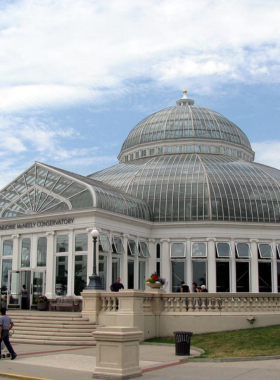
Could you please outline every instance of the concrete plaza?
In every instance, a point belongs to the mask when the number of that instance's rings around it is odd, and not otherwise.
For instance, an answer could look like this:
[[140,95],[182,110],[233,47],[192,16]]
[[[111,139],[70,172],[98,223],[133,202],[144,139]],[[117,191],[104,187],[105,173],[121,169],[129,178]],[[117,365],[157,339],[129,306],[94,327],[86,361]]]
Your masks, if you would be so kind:
[[[207,362],[194,359],[184,362],[185,357],[175,356],[174,347],[162,346],[140,345],[140,365],[143,374],[142,379],[166,379],[217,380],[231,380],[229,379],[248,380],[254,378],[254,380],[273,379],[279,379],[280,364],[280,360],[259,360],[223,362]],[[42,345],[13,344],[18,356],[13,362],[9,358],[0,360],[0,377],[5,378],[7,374],[14,375],[14,378],[27,379],[76,380],[87,380],[92,379],[92,375],[95,367],[95,361],[96,347],[74,347]],[[196,350],[192,350],[190,354],[195,355],[199,354]]]

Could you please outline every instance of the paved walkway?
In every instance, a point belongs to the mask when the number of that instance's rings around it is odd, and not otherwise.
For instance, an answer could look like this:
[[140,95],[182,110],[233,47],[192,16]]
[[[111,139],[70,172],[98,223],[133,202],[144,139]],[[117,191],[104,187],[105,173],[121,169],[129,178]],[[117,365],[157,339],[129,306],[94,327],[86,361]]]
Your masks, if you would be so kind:
[[[140,363],[143,373],[143,379],[164,379],[219,380],[228,380],[232,379],[245,380],[264,380],[279,379],[280,364],[280,360],[264,360],[241,362],[221,363],[189,362],[185,363],[179,360],[183,358],[175,356],[174,347],[160,346],[140,345]],[[40,345],[14,344],[14,348],[18,355],[17,359],[11,362],[10,358],[0,360],[0,379],[6,377],[5,374],[19,375],[18,379],[29,379],[36,378],[56,380],[88,380],[92,378],[95,366],[96,347],[79,347]],[[198,353],[192,349],[191,355],[197,355]]]

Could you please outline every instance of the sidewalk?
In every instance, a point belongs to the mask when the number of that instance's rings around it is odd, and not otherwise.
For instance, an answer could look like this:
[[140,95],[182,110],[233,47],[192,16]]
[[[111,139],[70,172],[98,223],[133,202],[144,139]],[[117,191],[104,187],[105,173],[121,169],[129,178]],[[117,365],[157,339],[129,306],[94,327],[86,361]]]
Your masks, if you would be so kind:
[[[164,379],[219,380],[228,380],[238,377],[238,380],[263,380],[264,378],[268,380],[279,380],[280,360],[256,361],[224,363],[207,363],[195,362],[189,362],[185,363],[179,360],[187,357],[176,356],[174,347],[162,346],[140,345],[140,365],[143,372],[143,379]],[[11,362],[10,358],[0,360],[0,380],[7,374],[19,375],[18,379],[30,379],[35,378],[57,380],[87,380],[92,379],[92,375],[95,367],[95,361],[96,347],[77,347],[41,345],[14,344],[14,348],[18,355],[17,359]],[[198,352],[191,350],[191,355],[198,355]]]

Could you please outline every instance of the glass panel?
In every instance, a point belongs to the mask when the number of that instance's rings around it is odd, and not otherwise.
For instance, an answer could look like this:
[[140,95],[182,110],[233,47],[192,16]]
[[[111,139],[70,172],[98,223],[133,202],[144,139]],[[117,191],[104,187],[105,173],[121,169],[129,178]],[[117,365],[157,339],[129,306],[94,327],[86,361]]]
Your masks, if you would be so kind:
[[180,292],[181,288],[181,281],[184,281],[185,275],[185,263],[180,261],[172,261],[172,292]]
[[8,285],[8,292],[10,296],[7,303],[8,303],[9,306],[10,304],[20,306],[21,302],[21,280],[20,271],[11,271],[9,280],[10,282]]
[[237,292],[249,292],[250,287],[249,286],[250,281],[249,266],[249,262],[236,262],[236,288]]
[[12,269],[12,260],[10,259],[6,260],[2,260],[2,272],[1,281],[1,285],[2,291],[1,289],[1,294],[7,294],[8,276],[8,271]]
[[272,288],[271,269],[271,263],[265,262],[260,262],[258,263],[259,275],[259,292],[272,292]]
[[219,292],[229,292],[230,290],[230,277],[229,266],[229,262],[221,262],[217,261],[216,264],[216,291]]
[[24,270],[26,271],[21,271],[21,283],[22,287],[21,290],[21,309],[25,309],[25,310],[30,308],[30,297],[31,291],[30,293],[31,285],[31,271],[29,270]]
[[[193,243],[192,248],[192,257],[207,257],[206,248],[206,243]],[[195,281],[195,282],[199,283],[196,281]]]
[[68,252],[68,235],[58,235],[56,241],[56,252]]
[[[75,252],[82,251],[87,251],[88,249],[88,235],[86,234],[77,234],[75,237]],[[77,295],[76,292],[75,294]]]
[[98,264],[100,280],[101,282],[102,288],[106,290],[107,284],[107,256],[101,255],[99,255],[99,260]]
[[59,296],[63,296],[67,294],[67,289],[68,269],[68,256],[57,256],[56,259],[56,275],[55,290],[55,294]]
[[112,284],[114,284],[117,280],[118,277],[120,277],[120,258],[114,257],[112,257]]
[[280,258],[280,244],[276,244],[278,254],[278,258]]
[[13,240],[5,240],[3,243],[3,256],[6,256],[13,255]]
[[218,257],[231,257],[231,253],[230,246],[228,243],[216,243],[217,253]]
[[134,261],[132,260],[128,260],[128,289],[134,289]]
[[146,243],[144,242],[140,242],[139,244],[142,257],[150,257],[150,254]]
[[119,237],[113,237],[113,242],[117,253],[125,253],[121,238]]
[[139,289],[141,290],[145,290],[145,284],[146,274],[145,276],[146,263],[143,261],[139,261]]
[[197,283],[199,288],[202,285],[206,285],[206,289],[207,287],[206,274],[206,261],[193,261],[193,281]]
[[278,286],[278,293],[280,293],[280,262],[277,262],[277,272]]
[[238,258],[247,258],[251,256],[251,254],[249,244],[245,243],[237,243],[236,246],[237,254]]
[[171,257],[173,258],[177,257],[178,258],[185,257],[185,247],[183,243],[173,243],[171,246]]
[[75,260],[74,281],[74,294],[77,296],[81,295],[81,293],[87,284],[87,256],[85,255],[78,255],[76,257],[75,255]]
[[272,248],[271,250],[271,245],[269,244],[258,244],[259,251],[260,257],[261,258],[269,258],[273,257]]
[[42,266],[46,266],[47,250],[47,238],[45,237],[41,237],[38,239],[37,246],[37,266],[42,267]]
[[30,254],[31,242],[30,238],[27,238],[22,240],[21,257],[21,267],[30,267]]
[[101,247],[102,251],[106,252],[110,252],[111,250],[110,244],[108,236],[104,234],[100,234],[99,236],[99,240]]
[[139,254],[139,252],[135,241],[131,239],[129,239],[128,242],[128,246],[130,255],[134,256],[138,256]]
[[158,276],[161,276],[161,262],[156,262],[156,272]]
[[161,257],[161,248],[159,242],[156,246],[156,258],[160,259]]
[[32,304],[35,304],[35,299],[37,299],[40,295],[44,294],[44,272],[39,272],[33,272],[33,285],[32,300]]

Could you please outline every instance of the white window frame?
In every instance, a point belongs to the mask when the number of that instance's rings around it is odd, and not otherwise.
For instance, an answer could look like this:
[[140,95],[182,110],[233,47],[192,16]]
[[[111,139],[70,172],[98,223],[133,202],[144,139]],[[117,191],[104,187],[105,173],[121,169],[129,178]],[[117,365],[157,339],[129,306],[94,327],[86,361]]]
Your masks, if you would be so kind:
[[[173,259],[184,259],[186,256],[186,248],[185,243],[179,241],[177,242],[172,242],[170,248],[170,258]],[[183,256],[173,256],[172,253],[172,249],[173,245],[174,245],[177,244],[183,245],[184,249]]]
[[[228,242],[216,242],[216,247],[217,257],[219,258],[223,258],[223,259],[227,258],[231,258],[232,257],[232,253],[230,243]],[[221,244],[227,244],[229,247],[229,254],[228,256],[220,255],[218,245]]]
[[[235,244],[236,252],[238,259],[248,259],[252,257],[251,249],[250,244],[246,242],[247,243],[243,242],[238,242],[236,243]],[[248,247],[249,255],[247,256],[240,256],[238,250],[238,244],[246,244]]]
[[[191,257],[195,259],[206,258],[207,258],[207,243],[205,242],[192,242],[191,249]],[[197,256],[193,255],[193,246],[196,244],[204,244],[205,248],[205,255],[203,255]]]
[[278,259],[280,259],[280,243],[276,243],[276,248],[278,255]]
[[[124,254],[125,252],[125,251],[122,240],[120,236],[112,236],[112,245],[114,245],[115,250],[117,254]],[[115,243],[115,239],[119,239],[120,240],[121,248],[122,246],[122,251],[118,251],[116,241]]]
[[[102,248],[102,251],[105,252],[111,252],[111,246],[108,234],[104,233],[100,233],[99,238],[99,242]],[[106,242],[108,245],[107,249],[104,245],[104,242],[102,241],[101,236],[106,238]]]
[[[274,257],[274,254],[270,243],[258,243],[258,250],[260,257],[260,259],[270,259]],[[267,257],[263,257],[261,251],[260,246],[262,245],[269,245],[270,247],[271,256]]]
[[[130,254],[132,257],[136,257],[139,256],[139,250],[135,239],[129,238],[127,242],[128,246],[128,251],[129,249]],[[138,253],[134,254],[130,246],[130,243],[131,241],[134,242],[136,249],[137,252]]]
[[[141,257],[146,258],[151,257],[147,243],[143,241],[139,241],[140,255]],[[144,244],[146,246],[147,252],[146,254],[142,248],[142,244]]]

